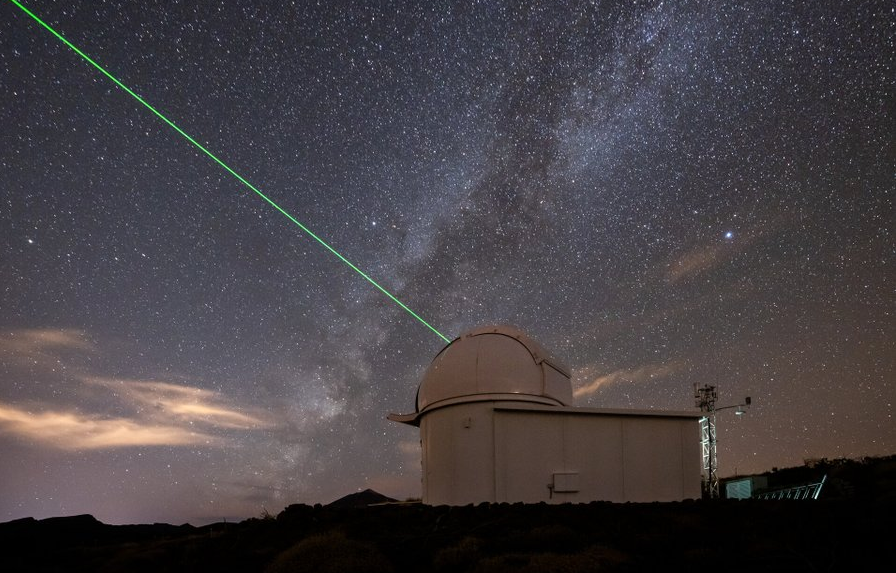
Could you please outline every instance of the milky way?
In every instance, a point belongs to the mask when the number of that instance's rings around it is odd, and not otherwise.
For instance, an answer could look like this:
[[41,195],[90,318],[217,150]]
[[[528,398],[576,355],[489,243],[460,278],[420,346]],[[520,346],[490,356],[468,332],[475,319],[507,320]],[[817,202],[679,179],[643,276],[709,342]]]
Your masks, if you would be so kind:
[[[571,367],[579,406],[693,409],[693,384],[716,384],[724,406],[751,395],[754,404],[746,416],[718,415],[720,476],[801,464],[807,458],[892,454],[896,450],[894,278],[894,12],[890,2],[418,2],[106,2],[29,0],[28,7],[450,338],[484,323],[511,323],[525,330]],[[91,512],[104,522],[203,522],[254,516],[295,503],[323,503],[367,486],[399,499],[421,495],[417,430],[387,422],[386,413],[412,411],[420,375],[444,343],[6,0],[0,12],[0,520]]]

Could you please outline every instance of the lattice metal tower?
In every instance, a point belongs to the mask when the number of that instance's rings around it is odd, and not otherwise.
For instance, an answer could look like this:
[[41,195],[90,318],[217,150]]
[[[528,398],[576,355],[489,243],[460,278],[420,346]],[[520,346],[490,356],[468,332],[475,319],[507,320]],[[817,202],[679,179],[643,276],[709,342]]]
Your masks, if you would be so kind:
[[718,392],[716,386],[708,385],[699,388],[694,384],[694,393],[696,406],[705,414],[701,419],[701,437],[703,460],[703,493],[705,498],[715,499],[720,497],[717,473],[718,464],[717,455],[716,424],[716,412],[736,408],[736,415],[744,414],[751,404],[751,400],[749,396],[745,398],[743,403],[725,406],[717,407]]
[[716,443],[715,406],[718,396],[718,392],[716,386],[705,385],[699,389],[695,383],[694,388],[695,404],[705,415],[700,419],[703,466],[703,493],[705,498],[714,499],[719,498],[719,484],[717,474],[717,447]]

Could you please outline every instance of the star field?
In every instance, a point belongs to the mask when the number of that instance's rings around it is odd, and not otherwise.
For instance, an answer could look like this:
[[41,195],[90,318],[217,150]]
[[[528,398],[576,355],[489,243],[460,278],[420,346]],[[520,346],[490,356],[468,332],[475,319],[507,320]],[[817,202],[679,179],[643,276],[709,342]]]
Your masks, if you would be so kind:
[[[802,464],[806,458],[893,454],[896,449],[894,310],[894,11],[889,2],[326,2],[103,2],[32,0],[24,4],[450,338],[484,323],[511,323],[528,332],[572,368],[576,403],[580,406],[693,409],[693,384],[716,384],[724,405],[753,397],[748,415],[718,414],[720,476]],[[443,342],[6,0],[0,3],[0,460],[0,520],[88,513],[110,523],[210,521],[246,518],[293,503],[323,503],[367,486],[397,498],[420,496],[419,445],[415,430],[386,421],[386,413],[412,411],[418,381]]]

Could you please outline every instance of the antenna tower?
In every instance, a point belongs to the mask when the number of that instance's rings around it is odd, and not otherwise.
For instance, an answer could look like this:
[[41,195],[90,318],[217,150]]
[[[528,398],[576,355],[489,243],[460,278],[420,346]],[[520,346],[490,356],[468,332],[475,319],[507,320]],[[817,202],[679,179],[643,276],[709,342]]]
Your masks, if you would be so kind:
[[704,498],[715,499],[719,497],[719,486],[717,474],[717,456],[715,414],[715,405],[718,398],[718,392],[716,386],[706,385],[698,388],[695,383],[694,387],[695,405],[705,414],[700,420],[703,467],[703,492]]
[[703,462],[703,490],[704,498],[711,499],[716,499],[720,497],[717,473],[718,464],[715,415],[718,411],[736,408],[736,415],[742,415],[751,404],[751,397],[745,397],[743,403],[717,407],[718,391],[716,386],[706,385],[698,388],[695,383],[694,387],[695,405],[706,414],[700,419],[701,429],[701,438]]

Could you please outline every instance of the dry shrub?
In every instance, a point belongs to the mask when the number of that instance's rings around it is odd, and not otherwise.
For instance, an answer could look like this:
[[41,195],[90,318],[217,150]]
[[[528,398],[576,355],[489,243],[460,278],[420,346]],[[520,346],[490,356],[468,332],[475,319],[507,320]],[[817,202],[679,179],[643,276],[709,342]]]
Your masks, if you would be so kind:
[[456,544],[439,550],[433,559],[433,568],[435,572],[456,573],[462,571],[469,571],[481,558],[480,548],[481,544],[476,538],[470,537],[465,537]]
[[526,554],[512,553],[488,558],[481,561],[474,571],[478,573],[501,573],[505,572],[522,573],[571,573],[620,570],[626,567],[628,559],[622,553],[610,548],[598,546],[592,546],[580,552],[569,554],[545,553]]
[[267,573],[341,573],[345,572],[390,573],[394,570],[390,563],[376,547],[370,544],[346,538],[342,532],[332,531],[325,534],[311,536],[299,542],[279,555],[266,570]]

